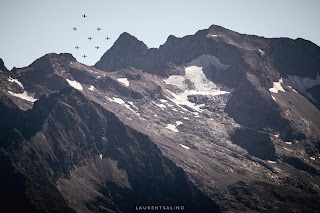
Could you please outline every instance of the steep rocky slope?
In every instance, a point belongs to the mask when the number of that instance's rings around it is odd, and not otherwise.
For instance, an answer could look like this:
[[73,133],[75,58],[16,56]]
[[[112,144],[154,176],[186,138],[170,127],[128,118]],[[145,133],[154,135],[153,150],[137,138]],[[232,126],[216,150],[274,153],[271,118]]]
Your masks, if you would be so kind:
[[[2,207],[12,210],[26,206],[30,209],[36,209],[52,212],[72,212],[72,208],[78,212],[128,212],[135,211],[136,206],[159,205],[184,206],[186,212],[193,212],[197,210],[206,211],[210,210],[218,212],[218,208],[213,201],[201,193],[187,178],[183,170],[177,167],[169,160],[163,156],[155,144],[146,136],[122,124],[114,115],[88,100],[79,92],[71,88],[66,88],[55,94],[42,98],[36,102],[32,110],[26,111],[21,121],[22,126],[17,125],[5,139],[6,143],[1,143],[1,169],[7,172],[1,184],[11,196],[7,200],[11,201]],[[24,206],[17,207],[13,204],[15,199],[24,204]],[[18,185],[13,186],[13,178],[17,179]]]
[[[111,49],[106,52],[93,68],[77,62],[70,54],[48,54],[26,67],[1,72],[1,82],[2,100],[17,111],[28,109],[35,103],[31,112],[44,113],[46,98],[41,96],[61,91],[68,86],[72,86],[84,95],[79,103],[90,102],[96,107],[112,112],[120,119],[119,124],[129,126],[131,131],[137,131],[151,139],[148,143],[157,144],[160,168],[170,168],[171,172],[176,171],[179,179],[179,169],[173,169],[175,164],[184,170],[189,191],[190,199],[198,196],[193,184],[214,202],[224,212],[282,212],[286,210],[316,212],[320,210],[320,158],[320,118],[318,93],[320,48],[311,42],[300,39],[293,40],[285,38],[269,39],[261,37],[241,34],[214,25],[207,29],[199,31],[195,34],[179,38],[172,36],[159,48],[148,48],[144,43],[127,33],[122,34]],[[65,136],[57,139],[51,138],[54,144],[61,144],[61,141],[83,137],[83,142],[78,142],[81,147],[88,143],[98,147],[88,147],[79,153],[71,151],[67,155],[80,162],[80,158],[89,158],[94,154],[94,161],[85,161],[94,168],[81,164],[69,169],[65,155],[62,162],[54,160],[54,165],[60,165],[58,187],[63,195],[77,202],[77,206],[67,202],[73,209],[80,210],[102,211],[98,206],[108,204],[111,210],[120,212],[119,206],[123,199],[114,200],[107,198],[100,199],[84,207],[83,203],[94,196],[98,197],[94,183],[100,184],[103,177],[116,184],[116,186],[106,184],[105,193],[119,193],[130,200],[131,194],[124,189],[128,188],[128,181],[123,172],[135,171],[120,167],[135,162],[139,165],[147,164],[137,156],[123,151],[102,152],[103,149],[112,149],[113,145],[100,139],[100,127],[114,130],[113,125],[103,122],[105,115],[97,116],[89,111],[81,111],[79,120],[67,116],[74,108],[69,99],[55,112],[58,117],[64,117],[64,124],[75,123],[80,132],[47,123],[38,118],[26,126],[39,126],[37,131],[25,130],[26,133],[20,131],[27,142],[33,137],[34,143],[39,143],[44,139],[36,132],[43,128],[56,129],[54,135],[64,132]],[[120,135],[107,140],[123,142],[130,147],[134,145]],[[106,160],[104,167],[95,162],[100,159],[100,153],[104,156],[109,156],[111,160]],[[139,182],[142,176],[137,177],[133,182],[140,189]],[[73,148],[61,146],[55,150],[73,150]],[[174,185],[167,176],[159,181],[169,181],[168,185]],[[138,150],[144,153],[149,149],[143,146]],[[87,176],[88,184],[78,178]],[[123,156],[129,157],[127,162],[122,161]],[[174,164],[166,163],[166,158],[170,159]],[[70,176],[62,177],[61,175],[69,172]],[[89,190],[80,190],[81,185]],[[174,195],[168,200],[177,200]],[[142,174],[152,172],[146,169]],[[15,128],[13,123],[9,129]],[[24,134],[32,132],[29,136]]]

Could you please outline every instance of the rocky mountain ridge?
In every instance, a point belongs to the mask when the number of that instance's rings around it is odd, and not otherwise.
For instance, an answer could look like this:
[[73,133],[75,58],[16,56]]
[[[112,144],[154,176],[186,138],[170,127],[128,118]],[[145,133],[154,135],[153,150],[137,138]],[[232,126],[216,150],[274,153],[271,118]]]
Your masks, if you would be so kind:
[[[145,155],[130,155],[125,151],[100,152],[115,146],[112,141],[117,141],[124,146],[131,147],[131,142],[111,135],[120,130],[104,122],[106,115],[103,111],[112,112],[119,120],[117,125],[125,135],[139,132],[134,137],[150,137],[149,144],[156,144],[155,151],[159,168],[170,168],[170,173],[178,170],[174,166],[180,167],[186,173],[183,188],[189,190],[186,197],[179,199],[180,194],[174,194],[171,201],[200,199],[205,202],[203,209],[227,212],[282,212],[287,210],[317,212],[320,198],[319,178],[320,120],[318,89],[320,84],[318,76],[320,48],[306,40],[281,38],[273,39],[241,34],[213,25],[208,29],[199,31],[195,34],[181,38],[170,36],[164,45],[150,49],[142,42],[124,32],[93,68],[77,62],[70,54],[49,54],[37,60],[29,66],[8,71],[1,67],[1,102],[2,115],[8,122],[13,115],[21,116],[26,109],[36,115],[31,123],[24,123],[20,127],[14,118],[11,125],[3,125],[2,138],[9,138],[8,131],[16,129],[23,139],[17,141],[44,142],[43,131],[64,137],[47,139],[49,144],[59,144],[66,139],[75,142],[68,147],[60,146],[55,151],[64,150],[59,157],[49,154],[55,161],[47,168],[60,178],[50,182],[51,186],[58,188],[66,207],[78,211],[102,211],[101,205],[109,211],[126,212],[128,206],[119,207],[123,200],[132,198],[129,191],[123,190],[133,183],[138,184],[132,191],[139,193],[139,180],[151,170],[130,169],[120,167],[129,163],[122,161],[122,157],[141,166],[151,160]],[[68,98],[60,101],[53,117],[54,123],[43,122],[45,110],[52,108],[50,100],[67,92],[79,99]],[[85,191],[80,189],[83,183],[78,177],[88,176],[87,181],[106,185],[102,201],[96,191],[96,185],[86,184]],[[102,131],[110,132],[109,144],[98,138]],[[164,182],[171,187],[176,183],[165,174]],[[150,204],[162,196],[168,196],[165,191],[160,190]],[[106,191],[119,194],[121,198],[107,197]],[[153,179],[145,188],[155,187],[152,182],[162,185]],[[137,152],[148,153],[147,148],[143,146]],[[189,208],[198,208],[196,203],[191,202]],[[88,159],[84,164],[78,162],[81,158]],[[36,205],[37,208],[48,209],[45,205]],[[130,174],[135,174],[136,179],[129,179]],[[105,161],[103,156],[114,156]],[[174,177],[181,178],[179,171]],[[91,109],[85,110],[88,102]],[[174,163],[168,164],[167,157]],[[60,163],[61,158],[68,166]],[[97,163],[100,157],[104,163]],[[68,86],[75,88],[70,92]],[[13,164],[18,160],[11,158]],[[82,144],[88,144],[84,150]],[[143,200],[143,193],[138,196]],[[82,110],[79,115],[77,107]],[[11,143],[6,139],[4,144]],[[78,149],[82,152],[70,151]]]

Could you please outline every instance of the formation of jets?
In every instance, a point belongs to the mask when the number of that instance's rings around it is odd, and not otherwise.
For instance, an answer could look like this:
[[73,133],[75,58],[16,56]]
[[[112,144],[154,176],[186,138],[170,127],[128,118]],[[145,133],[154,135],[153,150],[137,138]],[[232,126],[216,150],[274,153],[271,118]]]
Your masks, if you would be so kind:
[[[74,30],[72,31],[76,31],[79,29],[76,27],[71,28]],[[82,15],[83,18],[87,18],[88,16],[85,14]],[[96,28],[97,31],[101,31],[102,29],[99,27]],[[88,38],[88,40],[92,40],[93,39],[90,35]],[[82,55],[83,59],[84,58],[88,57],[86,55]],[[81,47],[77,46],[74,48],[78,50],[78,49]],[[107,40],[111,39],[107,36],[107,37],[104,38]],[[100,47],[98,46],[94,47],[98,50]]]

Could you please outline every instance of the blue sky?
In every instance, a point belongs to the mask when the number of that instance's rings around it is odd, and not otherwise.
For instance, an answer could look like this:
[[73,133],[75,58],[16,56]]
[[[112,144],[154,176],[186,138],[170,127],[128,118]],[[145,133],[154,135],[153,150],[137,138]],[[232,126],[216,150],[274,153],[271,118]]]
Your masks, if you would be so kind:
[[[71,53],[81,62],[88,65],[94,65],[112,45],[122,32],[127,32],[141,40],[149,47],[158,47],[165,42],[169,35],[174,35],[178,37],[193,34],[198,30],[208,28],[213,23],[238,32],[248,34],[253,34],[266,37],[288,37],[294,39],[300,37],[320,45],[320,30],[319,26],[320,14],[320,0],[270,0],[266,1],[258,0],[199,0],[195,1],[185,0],[98,0],[57,0],[53,1],[45,0],[30,0],[26,1],[16,0],[0,0],[0,56],[4,61],[7,68],[27,66],[40,57],[48,53],[54,52],[58,53],[67,52]],[[72,27],[76,27],[80,30],[73,32]],[[90,41],[87,39],[90,35],[94,39]],[[79,46],[81,48],[76,51],[75,46]],[[85,13],[87,18],[80,17]],[[97,26],[102,29],[98,33]],[[106,36],[112,38],[107,41]],[[100,46],[98,50],[93,47]],[[87,55],[85,59],[80,56]]]

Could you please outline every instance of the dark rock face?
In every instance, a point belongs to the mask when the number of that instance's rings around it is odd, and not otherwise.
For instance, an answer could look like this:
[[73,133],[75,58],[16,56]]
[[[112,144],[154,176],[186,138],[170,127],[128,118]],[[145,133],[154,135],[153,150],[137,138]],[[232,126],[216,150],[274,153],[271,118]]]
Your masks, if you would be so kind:
[[[186,212],[193,212],[199,209],[203,212],[219,212],[218,208],[213,201],[201,193],[187,178],[183,170],[177,167],[169,160],[163,156],[155,144],[146,136],[122,124],[114,115],[95,104],[86,100],[82,94],[70,88],[66,88],[58,94],[54,94],[48,97],[43,97],[34,105],[33,109],[26,112],[24,125],[6,138],[7,144],[2,144],[3,169],[15,165],[16,173],[10,172],[5,177],[16,178],[23,186],[19,185],[12,189],[12,193],[17,193],[18,202],[23,202],[31,208],[52,212],[55,208],[61,212],[67,212],[71,211],[66,202],[75,202],[79,205],[88,206],[88,210],[127,212],[135,211],[135,206],[142,205],[163,205],[163,201],[167,205],[184,206]],[[88,167],[93,158],[104,163],[103,159],[108,159],[117,162],[119,170],[123,171],[126,184],[119,184],[124,180],[118,180],[117,176],[113,179],[103,178],[95,189],[100,193],[100,197],[93,197],[85,202],[77,200],[63,200],[62,194],[66,194],[70,196],[77,191],[71,193],[61,185],[58,192],[55,182],[59,180],[70,180],[74,188],[78,182],[71,176],[75,167]],[[43,194],[42,198],[33,197],[32,194]],[[56,202],[61,202],[60,206],[52,207]],[[5,179],[4,183],[10,184],[9,179]],[[25,203],[27,198],[31,203]],[[16,163],[10,163],[10,159]],[[42,184],[37,186],[37,182]]]
[[19,125],[19,120],[23,118],[23,114],[10,98],[4,93],[0,90],[0,113],[1,119],[2,119],[7,122],[1,122],[0,125],[0,140],[2,145],[7,144],[7,140],[6,139],[10,133],[14,128],[18,128],[21,126],[21,122]]
[[276,39],[272,42],[270,46],[269,53],[271,56],[274,66],[281,75],[285,77],[288,75],[292,75],[312,78],[316,78],[317,74],[319,71],[318,67],[320,66],[320,50],[318,46],[309,41],[304,40],[299,38],[295,40],[287,39]]
[[[170,36],[165,43],[158,48],[148,49],[145,44],[127,33],[123,33],[112,47],[93,68],[77,62],[70,54],[48,54],[26,67],[9,72],[4,69],[0,72],[0,115],[6,122],[0,124],[1,158],[8,173],[0,180],[12,187],[11,180],[18,183],[8,198],[5,207],[14,210],[12,198],[17,196],[22,207],[26,209],[35,209],[53,212],[59,208],[63,212],[131,212],[145,205],[183,205],[186,212],[250,212],[319,211],[320,189],[319,161],[320,153],[320,118],[318,90],[319,86],[319,47],[302,39],[295,40],[283,38],[271,39],[250,35],[241,34],[213,25],[209,29],[201,30],[195,34],[181,38]],[[3,185],[3,190],[8,192],[9,188]]]
[[76,59],[70,54],[60,54],[50,53],[38,59],[29,66],[25,68],[18,69],[16,68],[11,71],[14,78],[19,78],[24,87],[27,91],[32,93],[36,93],[38,99],[42,95],[58,91],[69,85],[68,84],[65,79],[61,77],[61,72],[65,72],[68,67],[67,66],[70,62],[72,63]]
[[255,130],[246,128],[247,129],[237,129],[231,138],[232,142],[238,145],[247,150],[250,155],[266,160],[266,159],[270,160],[274,160],[275,158],[275,148],[273,143],[268,134],[259,132]]
[[[289,208],[291,212],[292,211],[298,211],[315,212],[315,209],[319,209],[319,198],[316,198],[312,192],[303,192],[300,190],[295,190],[291,188],[289,184],[284,186],[278,186],[274,184],[270,183],[260,182],[247,183],[240,181],[233,185],[230,189],[231,192],[236,198],[238,200],[250,209],[259,212],[286,212]],[[301,208],[297,202],[297,200],[300,200],[304,203],[303,210]],[[265,199],[260,199],[259,193],[265,193]],[[275,202],[275,200],[279,200],[283,202]]]
[[320,110],[320,85],[316,85],[318,86],[314,86],[308,89],[307,90],[308,93],[310,93],[315,101],[316,102],[313,102],[318,109]]
[[309,165],[299,158],[293,157],[284,157],[283,162],[287,163],[300,170],[302,170],[314,175],[320,175],[320,172],[318,170],[313,167]]
[[111,49],[106,52],[102,57],[100,61],[96,63],[95,67],[98,69],[108,71],[114,71],[126,68],[131,66],[136,67],[141,61],[144,55],[148,48],[144,43],[138,40],[134,37],[127,33],[122,33]]
[[5,66],[4,62],[0,57],[0,72],[7,72],[8,70]]

